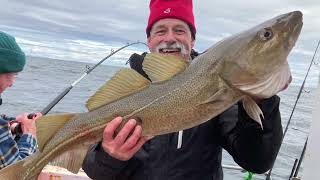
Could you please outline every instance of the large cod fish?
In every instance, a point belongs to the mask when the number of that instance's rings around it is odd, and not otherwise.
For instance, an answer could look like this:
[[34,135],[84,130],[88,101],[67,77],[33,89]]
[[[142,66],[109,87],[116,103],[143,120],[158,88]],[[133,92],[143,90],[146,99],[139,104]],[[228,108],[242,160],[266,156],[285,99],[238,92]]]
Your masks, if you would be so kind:
[[89,146],[101,140],[103,131],[107,123],[118,116],[122,116],[125,122],[131,118],[137,119],[143,128],[142,134],[151,136],[174,132],[196,126],[207,121],[221,113],[240,100],[242,100],[246,111],[250,117],[261,124],[262,112],[252,98],[268,98],[282,90],[291,81],[291,75],[287,59],[289,53],[295,44],[302,27],[302,12],[294,11],[274,18],[241,33],[234,35],[219,42],[188,64],[176,57],[148,54],[143,63],[143,68],[150,78],[152,82],[130,69],[123,69],[118,72],[88,100],[87,105],[89,112],[76,114],[65,114],[44,116],[36,122],[37,128],[39,150],[35,154],[5,168],[0,171],[0,179],[7,180],[36,180],[43,167],[49,163],[63,167],[75,173],[79,170]]

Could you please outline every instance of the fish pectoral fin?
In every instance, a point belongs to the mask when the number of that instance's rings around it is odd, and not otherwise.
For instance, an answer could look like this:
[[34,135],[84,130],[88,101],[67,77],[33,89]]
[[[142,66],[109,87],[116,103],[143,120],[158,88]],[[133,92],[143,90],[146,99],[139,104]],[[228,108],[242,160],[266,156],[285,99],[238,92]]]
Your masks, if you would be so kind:
[[75,116],[77,114],[73,114],[69,113],[68,114],[48,115],[42,117],[36,121],[37,135],[37,139],[38,143],[39,151],[42,152],[45,146],[45,145],[59,129],[64,126],[66,122],[67,122]]
[[253,99],[249,96],[245,96],[242,100],[243,106],[249,117],[253,119],[255,121],[260,124],[261,128],[263,129],[262,121],[261,120],[261,115],[263,119],[264,118],[263,113],[260,108]]
[[150,84],[149,80],[145,78],[133,69],[124,68],[119,71],[104,85],[91,97],[89,99],[86,104],[86,108],[87,107],[89,111],[91,111],[98,108],[102,106],[110,103],[121,98],[132,94],[142,90]]
[[170,55],[162,55],[154,53],[150,53],[145,56],[142,66],[143,64],[143,69],[151,80],[153,82],[158,82],[165,81],[169,79],[180,72],[184,71],[188,65],[185,60],[176,56]]
[[88,150],[89,146],[85,146],[81,144],[79,146],[79,144],[77,145],[56,157],[51,163],[51,165],[58,166],[66,169],[75,174],[77,174],[79,171],[82,165],[84,159]]

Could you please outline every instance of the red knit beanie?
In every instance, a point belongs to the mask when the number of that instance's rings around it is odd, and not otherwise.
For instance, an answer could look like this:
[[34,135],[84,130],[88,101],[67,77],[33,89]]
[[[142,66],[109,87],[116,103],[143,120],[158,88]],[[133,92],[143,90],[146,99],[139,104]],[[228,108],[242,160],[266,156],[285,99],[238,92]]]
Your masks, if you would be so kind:
[[148,25],[146,29],[147,36],[149,37],[152,26],[154,23],[161,19],[168,18],[174,18],[179,19],[187,23],[191,29],[192,35],[195,39],[196,29],[194,19],[193,11],[193,7],[192,0],[151,0],[150,3],[150,17],[149,15]]

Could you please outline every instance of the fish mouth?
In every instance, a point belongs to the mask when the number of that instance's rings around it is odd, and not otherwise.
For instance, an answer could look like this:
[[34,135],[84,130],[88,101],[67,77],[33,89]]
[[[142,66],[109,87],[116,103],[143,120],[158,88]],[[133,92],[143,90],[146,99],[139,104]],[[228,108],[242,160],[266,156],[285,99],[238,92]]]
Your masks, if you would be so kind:
[[301,11],[292,11],[294,12],[289,13],[289,15],[291,18],[292,19],[296,22],[302,22],[303,15]]
[[303,24],[303,23],[301,20],[294,28],[292,31],[292,33],[295,35],[291,36],[291,38],[289,40],[293,46],[294,46],[298,38],[302,28]]
[[303,14],[299,11],[295,11],[290,13],[290,18],[292,22],[295,22],[295,24],[292,31],[293,34],[298,37],[299,33],[300,34],[303,24]]
[[285,14],[279,16],[275,18],[275,22],[274,20],[267,22],[266,26],[268,27],[272,27],[273,31],[278,32],[281,34],[284,39],[284,45],[285,49],[290,51],[295,44],[295,43],[298,38],[302,28],[303,24],[303,15],[301,11],[292,11],[292,12]]

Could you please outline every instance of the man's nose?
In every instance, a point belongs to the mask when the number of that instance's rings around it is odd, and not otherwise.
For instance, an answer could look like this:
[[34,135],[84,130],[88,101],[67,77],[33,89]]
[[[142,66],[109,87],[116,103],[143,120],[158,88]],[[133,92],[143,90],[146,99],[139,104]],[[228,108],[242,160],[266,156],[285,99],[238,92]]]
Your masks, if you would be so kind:
[[177,40],[175,34],[174,35],[173,31],[168,31],[168,34],[167,32],[164,38],[164,41],[167,43],[172,44],[176,42]]

